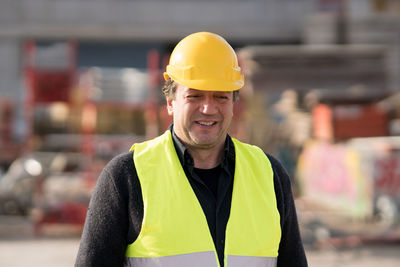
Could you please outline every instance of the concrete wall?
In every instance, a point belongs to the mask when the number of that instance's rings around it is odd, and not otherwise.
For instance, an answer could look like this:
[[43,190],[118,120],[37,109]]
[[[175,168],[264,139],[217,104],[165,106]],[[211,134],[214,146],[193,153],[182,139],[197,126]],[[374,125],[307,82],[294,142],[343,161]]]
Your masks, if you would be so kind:
[[375,91],[387,89],[386,58],[387,51],[385,46],[371,45],[354,45],[350,46],[332,45],[306,45],[302,46],[249,46],[240,50],[239,55],[244,65],[243,66],[248,77],[246,85],[255,91],[264,91],[268,92],[270,98],[279,97],[283,91],[290,89],[300,92],[305,93],[313,89],[325,89],[336,90],[343,93],[350,88],[356,86],[362,86],[367,90]]
[[1,0],[3,20],[8,23],[0,25],[0,35],[18,34],[20,36],[26,36],[48,38],[67,38],[71,37],[108,39],[112,38],[121,39],[141,39],[174,40],[194,31],[205,30],[213,30],[224,34],[227,38],[245,40],[251,39],[262,40],[296,40],[299,36],[303,18],[312,12],[314,0],[272,0],[264,1],[260,0],[242,1],[235,0],[231,1],[221,0],[189,1],[175,0],[169,1],[153,0],[149,1],[139,0],[134,1],[114,0],[69,0],[23,0],[17,1]]
[[145,42],[165,42],[174,43],[189,33],[205,30],[218,32],[231,41],[240,42],[244,44],[251,42],[298,42],[300,38],[303,18],[313,12],[314,0],[253,0],[245,1],[233,0],[229,1],[225,0],[184,1],[180,0],[82,0],[0,0],[0,95],[9,95],[16,96],[21,94],[20,82],[22,54],[21,45],[23,41],[30,38],[40,40],[75,39],[79,41],[108,42]]
[[[388,48],[387,65],[384,66],[388,74],[388,87],[392,90],[397,92],[400,88],[400,79],[398,74],[400,71],[400,3],[397,1],[388,1],[384,10],[375,10],[373,0],[347,0],[342,18],[339,13],[317,13],[310,16],[305,19],[303,34],[304,43],[309,44],[338,44],[340,39],[340,34],[345,36],[345,43],[350,44],[373,44],[386,45]],[[340,33],[340,22],[342,27],[342,32]]]
[[20,45],[18,39],[4,39],[0,38],[0,96],[6,96],[15,99],[20,95],[20,82],[21,78],[20,63]]

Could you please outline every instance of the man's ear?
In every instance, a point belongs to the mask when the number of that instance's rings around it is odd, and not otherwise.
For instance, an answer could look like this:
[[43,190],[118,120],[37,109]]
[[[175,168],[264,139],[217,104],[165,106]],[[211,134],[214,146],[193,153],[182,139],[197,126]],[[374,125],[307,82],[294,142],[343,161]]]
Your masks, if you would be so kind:
[[168,114],[172,116],[173,114],[173,99],[167,98],[167,108]]

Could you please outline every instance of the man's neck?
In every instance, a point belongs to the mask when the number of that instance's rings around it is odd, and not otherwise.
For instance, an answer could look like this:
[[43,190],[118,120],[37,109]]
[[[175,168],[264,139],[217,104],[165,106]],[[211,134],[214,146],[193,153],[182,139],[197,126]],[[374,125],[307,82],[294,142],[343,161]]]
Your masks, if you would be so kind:
[[204,169],[209,169],[213,168],[217,166],[221,163],[223,155],[224,150],[224,146],[222,144],[220,147],[211,149],[193,149],[189,147],[187,147],[188,151],[193,158],[195,168]]
[[221,163],[223,156],[224,148],[224,144],[221,145],[221,146],[210,149],[193,149],[189,147],[187,147],[188,151],[193,158],[195,168],[205,169],[209,169],[213,168],[217,166]]
[[202,169],[208,169],[213,168],[219,165],[222,161],[224,155],[225,147],[225,141],[219,145],[215,147],[211,148],[205,148],[201,149],[197,147],[193,147],[184,142],[176,133],[173,129],[173,124],[169,128],[178,145],[177,149],[181,151],[183,157],[184,149],[186,149],[193,159],[194,167]]

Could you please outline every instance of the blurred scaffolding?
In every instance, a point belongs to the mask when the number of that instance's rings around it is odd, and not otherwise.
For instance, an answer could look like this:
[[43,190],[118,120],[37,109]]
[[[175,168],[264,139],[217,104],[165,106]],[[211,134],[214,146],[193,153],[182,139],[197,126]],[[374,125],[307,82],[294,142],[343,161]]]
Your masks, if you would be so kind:
[[[242,140],[258,145],[281,160],[289,172],[299,204],[300,218],[309,228],[329,224],[330,230],[344,233],[353,229],[348,222],[355,222],[369,229],[379,225],[380,234],[399,225],[400,181],[397,137],[400,133],[400,78],[400,3],[395,0],[324,0],[210,1],[192,1],[184,5],[179,1],[54,1],[46,0],[16,1],[2,0],[0,10],[0,93],[0,160],[4,170],[13,163],[22,170],[27,166],[42,166],[42,172],[23,171],[0,174],[0,188],[16,184],[0,201],[1,212],[33,214],[37,225],[62,222],[61,217],[81,226],[90,194],[99,172],[111,157],[128,149],[133,143],[153,137],[164,131],[171,122],[161,93],[162,73],[172,47],[182,36],[195,31],[214,31],[226,37],[238,52],[240,64],[247,79],[236,106],[230,134]],[[80,164],[69,167],[45,170],[39,153],[49,153],[48,157],[59,162],[79,154]],[[27,206],[24,191],[35,200],[33,206]],[[77,195],[59,192],[60,188],[68,188]],[[28,192],[20,189],[32,184]]]

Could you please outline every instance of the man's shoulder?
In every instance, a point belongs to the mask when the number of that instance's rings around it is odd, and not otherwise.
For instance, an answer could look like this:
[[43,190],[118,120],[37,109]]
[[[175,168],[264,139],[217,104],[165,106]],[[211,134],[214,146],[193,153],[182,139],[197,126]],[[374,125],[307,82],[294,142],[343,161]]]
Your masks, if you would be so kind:
[[275,187],[279,187],[285,193],[291,192],[291,180],[287,171],[283,165],[277,158],[270,154],[266,153],[265,154],[268,158],[271,164],[272,169],[274,173],[274,179]]
[[274,169],[276,168],[280,168],[278,169],[284,168],[280,161],[277,158],[270,154],[264,151],[264,153],[267,157],[271,163],[271,164]]
[[109,164],[114,165],[118,165],[118,163],[125,163],[132,160],[133,155],[134,151],[134,150],[130,151],[127,151],[119,154],[113,157],[109,162]]
[[121,192],[125,192],[125,195],[128,191],[135,190],[138,186],[138,179],[136,170],[133,159],[133,151],[129,151],[117,155],[109,161],[103,169],[100,175],[98,180],[98,184],[102,184],[107,187],[111,185],[118,191],[122,194]]
[[133,155],[134,151],[129,151],[117,155],[108,162],[105,167],[104,170],[109,173],[114,174],[125,170],[134,168],[133,157]]

